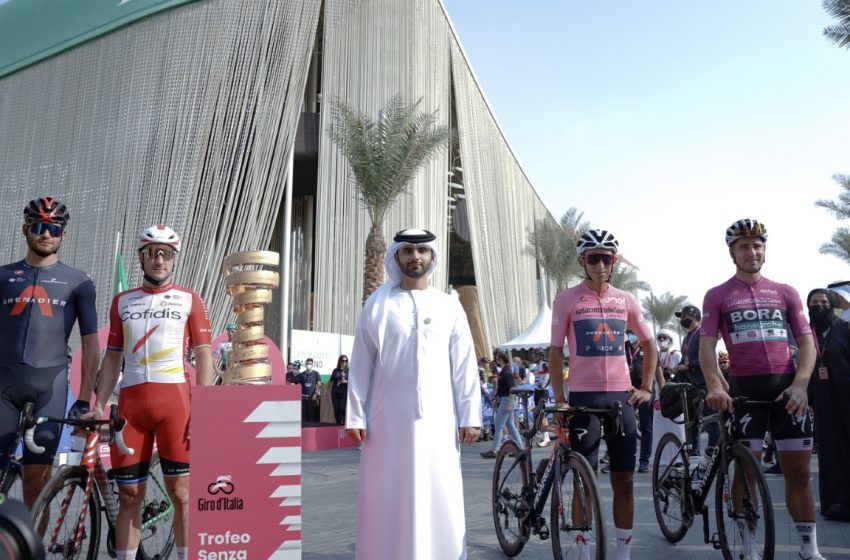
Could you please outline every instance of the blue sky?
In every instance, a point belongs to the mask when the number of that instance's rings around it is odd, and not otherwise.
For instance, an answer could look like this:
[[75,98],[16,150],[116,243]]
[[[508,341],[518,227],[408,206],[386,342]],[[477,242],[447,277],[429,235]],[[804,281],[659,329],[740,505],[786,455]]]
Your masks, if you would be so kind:
[[770,236],[764,275],[792,285],[804,296],[809,290],[839,278],[850,279],[850,267],[833,257],[818,255],[818,248],[840,224],[826,212],[813,206],[817,198],[836,198],[839,190],[831,175],[850,171],[850,53],[824,40],[820,31],[832,21],[815,0],[681,2],[669,0],[579,2],[575,0],[442,0],[481,86],[521,163],[552,214],[559,218],[570,205],[581,209],[593,226],[609,228],[619,237],[624,254],[640,267],[640,275],[658,292],[682,294],[701,307],[704,291],[735,273],[723,240],[724,229],[739,217],[754,217],[766,223]]

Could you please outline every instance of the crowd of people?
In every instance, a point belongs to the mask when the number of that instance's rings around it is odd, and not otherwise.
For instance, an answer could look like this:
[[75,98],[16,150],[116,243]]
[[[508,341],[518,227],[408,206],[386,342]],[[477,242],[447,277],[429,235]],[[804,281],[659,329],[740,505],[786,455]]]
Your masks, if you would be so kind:
[[[434,237],[399,234],[386,257],[387,270],[394,266],[401,281],[367,302],[358,329],[353,360],[368,356],[365,364],[351,371],[351,382],[360,387],[357,393],[348,392],[349,412],[355,402],[358,414],[347,418],[350,437],[363,442],[371,421],[383,422],[383,399],[370,411],[371,382],[390,383],[406,375],[375,364],[376,351],[384,359],[395,354],[386,351],[384,341],[410,340],[414,354],[398,365],[412,372],[411,385],[393,384],[395,391],[415,397],[416,413],[404,421],[411,434],[419,434],[417,423],[423,410],[443,409],[433,401],[437,394],[421,390],[423,362],[416,349],[426,340],[431,355],[452,356],[447,372],[455,384],[468,388],[467,378],[477,379],[474,399],[465,391],[462,407],[455,391],[452,419],[461,432],[453,442],[492,438],[491,448],[480,455],[494,459],[505,436],[522,444],[510,388],[524,384],[548,389],[555,406],[622,407],[624,423],[619,434],[607,436],[607,457],[599,458],[602,427],[596,416],[576,414],[568,424],[571,447],[586,457],[595,471],[601,461],[611,478],[617,560],[630,559],[633,539],[634,471],[648,472],[658,440],[670,430],[684,440],[684,426],[659,414],[660,392],[669,381],[691,384],[703,394],[703,415],[723,410],[732,414],[731,436],[761,459],[767,435],[775,447],[775,458],[785,478],[785,503],[797,533],[800,560],[823,560],[817,541],[817,517],[810,475],[813,442],[818,439],[820,514],[826,518],[847,520],[850,516],[850,386],[850,324],[835,311],[850,315],[850,282],[838,282],[811,292],[804,304],[792,286],[772,281],[762,275],[768,236],[765,225],[753,219],[741,219],[726,229],[726,247],[735,268],[732,278],[706,293],[702,308],[689,304],[674,313],[685,335],[679,348],[671,330],[649,328],[633,295],[610,286],[610,275],[619,257],[619,242],[609,230],[591,230],[580,235],[576,257],[586,276],[581,283],[558,294],[553,305],[552,334],[547,358],[540,349],[532,350],[527,361],[500,351],[478,360],[476,371],[469,371],[469,340],[442,346],[427,338],[429,330],[419,322],[418,291],[427,289],[427,283],[412,283],[437,261]],[[365,489],[382,495],[382,507],[414,508],[416,514],[450,506],[436,503],[411,505],[384,492],[362,461],[360,498],[375,506],[374,497],[363,497]],[[402,549],[410,558],[442,558],[429,547],[413,553],[400,542],[368,548],[371,554],[361,554],[360,537],[371,531],[361,522],[358,529],[357,558],[390,558]],[[746,524],[737,524],[747,560],[762,558],[755,538]],[[432,474],[419,469],[415,460],[402,466],[411,469],[412,484],[431,488]],[[403,542],[413,530],[404,516],[400,523],[389,521],[390,532]],[[776,407],[734,406],[733,396],[778,402]],[[717,424],[705,425],[708,454],[720,436]],[[391,321],[394,311],[402,308],[415,319]],[[463,521],[453,527],[453,544],[463,539]],[[435,526],[427,523],[417,527],[417,543]],[[581,551],[593,541],[590,532],[575,541]],[[701,441],[697,422],[690,426],[695,443]],[[450,557],[465,558],[465,551],[452,547]],[[542,433],[538,445],[547,446],[549,436]],[[483,434],[466,429],[483,425]],[[452,458],[451,478],[459,466]],[[698,443],[690,452],[703,454]],[[380,461],[377,451],[368,462]],[[717,351],[721,338],[726,349]],[[361,509],[365,520],[370,509]]]
[[302,422],[344,425],[345,419],[349,369],[349,358],[345,355],[340,355],[327,383],[322,383],[320,373],[314,369],[314,358],[307,358],[303,364],[297,360],[288,363],[285,378],[286,384],[301,385]]

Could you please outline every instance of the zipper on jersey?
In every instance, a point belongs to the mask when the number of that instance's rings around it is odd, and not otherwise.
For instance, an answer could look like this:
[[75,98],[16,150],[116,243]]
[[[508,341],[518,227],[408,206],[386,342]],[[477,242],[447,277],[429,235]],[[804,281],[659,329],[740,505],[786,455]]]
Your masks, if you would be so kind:
[[33,305],[36,295],[36,289],[38,278],[39,267],[33,267],[34,272],[33,281],[31,285],[31,299],[26,308],[26,322],[24,330],[24,345],[22,353],[22,357],[26,362],[27,351],[30,335],[29,331],[31,323]]

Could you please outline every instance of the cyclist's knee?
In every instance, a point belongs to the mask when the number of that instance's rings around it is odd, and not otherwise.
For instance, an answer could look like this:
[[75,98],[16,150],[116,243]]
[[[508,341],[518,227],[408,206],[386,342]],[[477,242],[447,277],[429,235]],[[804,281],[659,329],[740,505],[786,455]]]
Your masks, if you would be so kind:
[[126,507],[130,508],[135,507],[139,507],[143,501],[144,495],[140,490],[140,486],[137,484],[124,484],[119,486],[119,502],[121,507]]
[[189,501],[189,481],[188,477],[167,477],[166,482],[167,490],[173,502],[177,505],[187,506]]

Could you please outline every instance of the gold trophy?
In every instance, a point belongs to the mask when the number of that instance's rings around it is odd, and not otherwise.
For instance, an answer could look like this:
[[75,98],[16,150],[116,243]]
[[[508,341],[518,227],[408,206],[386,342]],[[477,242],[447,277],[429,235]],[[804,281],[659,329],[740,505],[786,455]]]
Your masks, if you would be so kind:
[[237,329],[232,336],[233,347],[228,359],[226,369],[223,374],[223,382],[230,385],[249,384],[272,384],[272,371],[267,343],[262,342],[264,334],[264,305],[272,302],[272,290],[279,286],[279,272],[267,268],[277,269],[279,265],[279,253],[271,251],[251,251],[234,253],[225,258],[222,266],[227,294],[233,298],[232,310],[236,316]]

